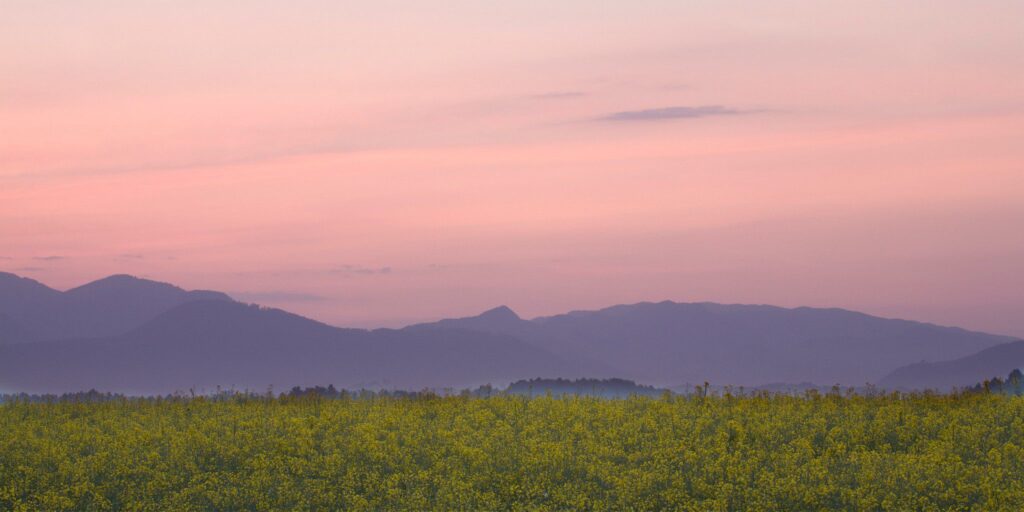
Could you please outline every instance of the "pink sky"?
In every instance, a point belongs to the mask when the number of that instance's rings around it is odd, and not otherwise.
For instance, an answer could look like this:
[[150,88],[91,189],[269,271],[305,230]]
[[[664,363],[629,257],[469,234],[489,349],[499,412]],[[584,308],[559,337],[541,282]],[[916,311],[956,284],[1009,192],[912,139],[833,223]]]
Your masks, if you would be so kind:
[[216,289],[340,325],[375,326],[470,314],[504,303],[527,317],[650,299],[836,307],[1024,336],[1024,3],[1018,1],[820,2],[535,1],[426,3],[297,1],[47,2],[13,0],[0,7],[0,268],[64,289],[113,273],[128,273],[194,288]]

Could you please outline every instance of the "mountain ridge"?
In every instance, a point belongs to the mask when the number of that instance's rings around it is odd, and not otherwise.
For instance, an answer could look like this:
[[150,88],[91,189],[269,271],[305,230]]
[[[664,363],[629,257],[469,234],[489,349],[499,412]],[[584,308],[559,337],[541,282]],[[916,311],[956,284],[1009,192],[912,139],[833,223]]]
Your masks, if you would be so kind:
[[987,379],[998,377],[1002,378],[1013,370],[1024,367],[1024,340],[1017,340],[987,348],[973,354],[955,359],[931,362],[922,361],[897,368],[878,382],[880,386],[896,389],[935,389],[946,392],[952,388],[970,386]]
[[506,380],[539,378],[625,378],[642,384],[676,388],[708,381],[716,385],[755,386],[781,382],[812,382],[817,385],[861,386],[869,382],[879,382],[898,369],[922,360],[956,360],[1014,340],[1006,337],[899,319],[887,319],[843,309],[666,301],[616,305],[597,310],[582,310],[525,320],[505,305],[472,316],[411,325],[400,329],[350,329],[335,327],[282,310],[237,302],[221,292],[183,290],[173,285],[118,274],[63,292],[12,274],[0,274],[0,386],[73,387],[49,390],[71,391],[109,385],[115,391],[222,385],[293,385],[402,386],[406,388],[470,386]]
[[180,304],[197,300],[214,300],[233,301],[228,295],[218,292],[199,290],[188,291],[170,284],[122,274],[108,276],[62,292],[31,279],[8,273],[0,273],[0,312],[17,324],[22,332],[27,333],[19,342],[114,336],[133,328]]
[[389,329],[366,330],[338,328],[280,310],[256,305],[219,301],[195,301],[178,306],[144,325],[117,337],[50,341],[0,346],[0,387],[35,392],[59,392],[94,388],[143,393],[164,393],[194,389],[233,388],[255,390],[315,385],[325,382],[348,387],[419,389],[426,387],[468,387],[490,382],[499,383],[538,374],[550,377],[575,373],[570,365],[548,353],[509,337],[457,329],[440,330],[434,333],[415,333]]
[[1012,338],[899,319],[887,319],[838,308],[788,308],[766,305],[724,304],[706,302],[686,303],[664,301],[617,305],[597,310],[580,310],[526,320],[482,315],[413,325],[407,329],[464,327],[516,336],[566,358],[588,358],[604,366],[590,376],[627,378],[650,384],[666,386],[707,381],[753,386],[771,382],[810,382],[859,386],[879,379],[897,367],[915,360],[962,357]]

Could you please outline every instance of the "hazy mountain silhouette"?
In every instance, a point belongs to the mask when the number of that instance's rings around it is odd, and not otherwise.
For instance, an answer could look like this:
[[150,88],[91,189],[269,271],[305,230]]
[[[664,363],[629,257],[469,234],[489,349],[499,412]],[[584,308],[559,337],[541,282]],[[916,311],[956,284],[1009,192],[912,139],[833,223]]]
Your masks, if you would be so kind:
[[34,280],[18,276],[10,273],[0,272],[0,312],[16,322],[20,319],[29,318],[35,315],[41,310],[49,308],[55,302],[60,300],[62,294]]
[[[767,383],[800,383],[856,385],[879,381],[897,368],[922,360],[954,360],[1012,340],[1004,337],[903,320],[885,319],[845,310],[700,303],[644,303],[524,320],[504,305],[474,317],[446,320],[399,329],[362,330],[337,328],[279,310],[237,303],[219,292],[189,292],[171,285],[125,276],[113,276],[62,293],[13,274],[0,274],[0,389],[56,393],[89,389],[143,393],[221,387],[256,390],[333,384],[340,387],[419,389],[426,387],[465,387],[533,378],[625,378],[647,385],[674,387],[708,381],[715,385],[757,386]],[[986,368],[985,374],[969,374],[969,383],[1009,371],[1000,367]]]
[[384,329],[378,330],[340,329],[279,310],[225,301],[197,301],[180,305],[124,335],[108,338],[53,341],[0,347],[0,384],[1,388],[40,392],[57,392],[92,388],[135,393],[162,393],[219,387],[262,391],[272,384],[277,389],[330,383],[340,387],[419,389],[426,387],[467,387],[489,382],[500,383],[535,375],[552,376],[574,373],[572,366],[547,352],[507,336],[457,329],[447,329],[418,333]]
[[726,305],[710,303],[678,303],[666,302],[615,306],[597,311],[581,311],[524,321],[510,311],[500,308],[475,317],[411,326],[409,330],[460,327],[515,336],[569,360],[586,362],[592,377],[623,377],[644,383],[667,386],[708,381],[713,383],[753,386],[773,382],[813,382],[817,384],[859,385],[876,381],[898,367],[920,359],[940,360],[965,356],[996,344],[1007,342],[1010,338],[909,321],[880,318],[841,309],[789,308],[755,305]]
[[544,343],[545,335],[538,326],[536,322],[522,319],[509,307],[503,305],[483,312],[478,316],[452,319],[445,319],[432,323],[417,324],[405,328],[406,331],[420,331],[440,329],[464,329],[486,333],[507,335],[524,341],[562,357],[568,361],[572,361],[579,371],[579,375],[559,375],[559,377],[618,377],[622,375],[621,370],[612,365],[593,357],[587,352],[562,350],[559,343]]
[[423,327],[427,326],[434,327],[461,328],[484,331],[497,331],[518,333],[531,323],[523,321],[509,306],[502,305],[484,312],[474,317],[441,320],[432,324],[420,324],[412,327]]
[[965,357],[946,361],[914,363],[897,369],[878,382],[880,386],[896,389],[933,389],[941,391],[947,391],[955,387],[972,386],[982,381],[996,377],[1003,378],[1014,369],[1024,368],[1024,340],[996,345]]
[[125,332],[180,304],[198,300],[232,300],[227,295],[218,292],[202,291],[186,291],[173,285],[122,275],[111,276],[64,292],[57,291],[33,280],[6,273],[0,273],[0,312],[16,324],[24,335],[22,341],[114,336]]

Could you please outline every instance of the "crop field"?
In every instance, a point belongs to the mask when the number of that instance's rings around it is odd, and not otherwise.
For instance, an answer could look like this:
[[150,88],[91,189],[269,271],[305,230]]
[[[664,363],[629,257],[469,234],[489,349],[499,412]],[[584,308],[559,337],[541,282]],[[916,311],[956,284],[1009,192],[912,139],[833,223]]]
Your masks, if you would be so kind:
[[1024,501],[1024,399],[990,394],[851,396],[809,394],[798,397],[778,395],[609,399],[574,397],[554,397],[280,398],[117,400],[100,402],[8,403],[0,406],[0,511],[119,510],[227,511],[252,510],[1020,510]]

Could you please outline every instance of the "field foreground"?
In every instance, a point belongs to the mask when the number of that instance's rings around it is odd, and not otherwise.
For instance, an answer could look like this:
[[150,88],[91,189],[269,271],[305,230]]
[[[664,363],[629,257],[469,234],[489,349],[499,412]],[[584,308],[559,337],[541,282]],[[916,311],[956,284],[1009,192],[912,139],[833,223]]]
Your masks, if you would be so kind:
[[0,510],[507,510],[1018,510],[1024,498],[1024,398],[979,394],[952,396],[786,396],[633,398],[625,400],[544,397],[315,399],[190,399],[0,405]]

